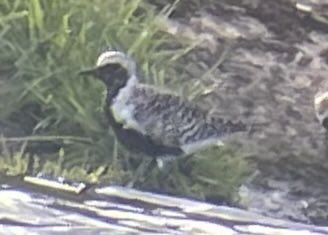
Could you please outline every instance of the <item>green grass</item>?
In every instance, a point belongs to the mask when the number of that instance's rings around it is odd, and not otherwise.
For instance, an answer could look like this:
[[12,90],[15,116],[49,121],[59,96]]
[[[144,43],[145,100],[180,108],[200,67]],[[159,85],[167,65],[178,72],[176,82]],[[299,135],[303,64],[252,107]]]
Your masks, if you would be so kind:
[[[93,66],[98,55],[107,48],[122,50],[129,54],[136,60],[145,83],[164,84],[178,82],[174,66],[184,54],[189,52],[196,45],[181,45],[168,35],[159,31],[156,19],[158,16],[167,17],[173,8],[168,6],[159,12],[155,7],[142,0],[78,0],[58,0],[54,1],[42,0],[1,0],[0,6],[0,119],[4,125],[13,125],[28,136],[2,137],[2,145],[1,170],[10,174],[31,173],[46,171],[56,175],[64,175],[71,178],[91,181],[126,182],[130,181],[143,158],[127,152],[117,143],[112,133],[108,128],[102,112],[103,98],[103,89],[102,85],[83,78],[76,75],[80,70]],[[161,173],[157,169],[153,169],[145,180],[136,182],[137,186],[148,189],[162,188],[169,192],[202,198],[206,198],[207,194],[230,197],[241,182],[247,168],[243,159],[232,152],[223,154],[217,151],[203,154],[201,160],[188,160],[182,159],[174,164],[168,178],[163,183]],[[25,151],[34,147],[47,144],[55,143],[59,148],[55,151],[41,151],[32,156]],[[175,49],[168,48],[169,43],[174,43]],[[232,169],[229,173],[225,169]],[[12,145],[14,150],[9,150]]]

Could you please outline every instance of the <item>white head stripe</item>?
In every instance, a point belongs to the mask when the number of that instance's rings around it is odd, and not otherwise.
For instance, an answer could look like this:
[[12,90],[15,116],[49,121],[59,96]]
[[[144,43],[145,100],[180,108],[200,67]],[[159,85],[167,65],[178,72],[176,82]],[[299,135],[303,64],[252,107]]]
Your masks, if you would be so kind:
[[107,52],[103,52],[98,58],[97,61],[96,66],[100,66],[113,63],[117,63],[119,64],[127,70],[130,75],[131,76],[136,74],[136,66],[134,61],[129,57],[125,54],[121,52],[117,51],[105,51]]

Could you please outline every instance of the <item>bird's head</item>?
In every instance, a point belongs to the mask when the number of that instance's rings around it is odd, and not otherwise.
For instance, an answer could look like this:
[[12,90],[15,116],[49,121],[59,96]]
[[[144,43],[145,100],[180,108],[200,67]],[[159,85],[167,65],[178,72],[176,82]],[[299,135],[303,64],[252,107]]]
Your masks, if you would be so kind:
[[315,95],[314,100],[314,107],[316,115],[317,118],[322,126],[327,130],[328,130],[328,92],[319,92]]
[[117,51],[105,51],[98,57],[97,62],[95,67],[87,70],[82,71],[78,74],[83,75],[90,75],[95,77],[103,81],[108,88],[114,88],[112,89],[119,88],[125,86],[129,79],[136,79],[136,66],[134,61],[124,53]]

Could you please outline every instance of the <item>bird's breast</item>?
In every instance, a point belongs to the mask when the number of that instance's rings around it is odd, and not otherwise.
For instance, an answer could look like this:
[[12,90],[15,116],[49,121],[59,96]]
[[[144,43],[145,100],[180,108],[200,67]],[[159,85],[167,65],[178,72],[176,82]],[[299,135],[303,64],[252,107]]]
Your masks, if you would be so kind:
[[119,123],[124,125],[134,119],[133,116],[134,108],[132,105],[126,104],[119,102],[115,102],[111,105],[110,110],[111,112],[115,121]]
[[139,124],[135,118],[135,112],[136,106],[132,103],[133,97],[131,97],[132,91],[129,87],[126,87],[121,89],[117,96],[112,100],[110,107],[110,111],[112,115],[115,122],[122,124],[124,129],[133,129],[143,134],[145,132],[144,131]]

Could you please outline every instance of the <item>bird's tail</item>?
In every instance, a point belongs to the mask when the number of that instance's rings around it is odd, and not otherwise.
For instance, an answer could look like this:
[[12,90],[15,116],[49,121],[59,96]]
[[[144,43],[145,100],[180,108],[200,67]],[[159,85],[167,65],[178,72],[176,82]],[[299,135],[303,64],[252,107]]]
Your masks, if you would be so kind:
[[251,128],[248,128],[248,127],[245,123],[241,121],[237,122],[234,122],[230,120],[228,121],[224,124],[224,128],[226,133],[245,132],[246,132]]

